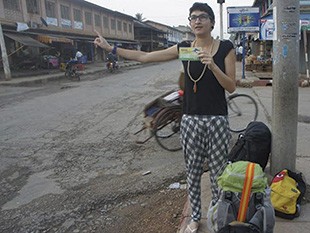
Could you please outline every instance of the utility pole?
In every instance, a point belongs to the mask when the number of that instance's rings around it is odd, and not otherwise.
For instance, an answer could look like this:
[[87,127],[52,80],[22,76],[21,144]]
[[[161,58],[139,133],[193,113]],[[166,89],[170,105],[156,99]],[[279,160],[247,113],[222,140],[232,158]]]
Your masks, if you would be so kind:
[[300,8],[299,1],[293,0],[274,0],[273,17],[275,25],[273,47],[273,78],[272,87],[273,93],[272,128],[271,173],[272,175],[285,168],[295,170],[296,162],[297,129],[298,117],[298,93],[299,61],[299,22]]
[[0,45],[2,53],[2,60],[4,71],[5,76],[5,80],[11,80],[11,73],[10,69],[9,64],[7,53],[4,39],[2,27],[1,22],[0,25]]
[[225,0],[216,0],[218,1],[216,2],[220,4],[220,38],[222,41],[223,37],[223,3],[225,3]]
[[246,42],[246,33],[244,32],[242,32],[242,48],[243,46],[242,53],[242,80],[246,79],[245,78],[245,58]]

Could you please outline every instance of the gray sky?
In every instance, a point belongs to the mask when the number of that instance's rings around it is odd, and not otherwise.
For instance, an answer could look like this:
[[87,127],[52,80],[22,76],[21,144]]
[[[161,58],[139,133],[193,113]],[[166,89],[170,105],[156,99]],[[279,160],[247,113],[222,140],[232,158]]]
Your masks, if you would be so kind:
[[[212,8],[215,14],[215,22],[216,20],[215,28],[211,34],[215,37],[220,34],[220,26],[219,5],[216,0],[210,0],[206,1],[200,0],[85,0],[109,9],[118,11],[125,14],[130,15],[134,17],[136,13],[142,13],[144,18],[164,24],[169,26],[188,25],[188,21],[187,18],[189,13],[189,9],[194,2],[205,2],[209,4]],[[254,1],[255,0],[226,0],[223,6],[223,10],[224,38],[228,38],[230,36],[226,33],[227,31],[227,17],[226,8],[236,6],[252,6]]]

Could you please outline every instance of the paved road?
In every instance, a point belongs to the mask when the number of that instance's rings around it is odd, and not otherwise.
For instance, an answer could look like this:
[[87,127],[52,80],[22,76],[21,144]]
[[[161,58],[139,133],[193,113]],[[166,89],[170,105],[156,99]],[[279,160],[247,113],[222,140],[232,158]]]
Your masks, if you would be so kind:
[[[97,226],[104,227],[107,222],[104,214],[108,209],[120,204],[122,200],[141,192],[149,192],[176,181],[184,174],[182,152],[173,153],[162,150],[153,139],[141,146],[135,143],[136,137],[132,134],[142,126],[142,118],[141,113],[145,105],[160,95],[177,87],[177,80],[180,63],[176,61],[163,64],[151,65],[137,69],[123,70],[115,74],[103,76],[101,72],[96,79],[92,76],[83,76],[81,82],[56,82],[26,87],[0,87],[1,102],[0,107],[0,203],[1,207],[0,218],[0,232],[32,232],[53,230],[53,232],[77,232],[82,229],[87,232]],[[147,171],[151,171],[150,175],[142,175]]]

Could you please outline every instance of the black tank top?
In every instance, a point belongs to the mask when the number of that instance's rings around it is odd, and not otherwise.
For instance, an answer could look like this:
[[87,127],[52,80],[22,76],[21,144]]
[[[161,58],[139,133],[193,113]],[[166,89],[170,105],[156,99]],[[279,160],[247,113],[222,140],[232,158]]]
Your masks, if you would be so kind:
[[[193,90],[194,83],[189,77],[187,71],[187,67],[188,61],[182,61],[184,67],[185,79],[184,99],[183,106],[183,113],[190,115],[227,115],[227,106],[224,88],[220,85],[213,73],[207,67],[203,76],[197,83],[197,91],[195,94]],[[225,72],[225,65],[224,60],[233,47],[232,41],[225,40],[220,42],[218,50],[214,56],[213,60],[222,71]],[[203,72],[204,66],[200,61],[190,61],[190,73],[192,77],[196,80],[201,74]],[[191,47],[191,41],[184,41],[178,44],[178,48],[181,47]]]

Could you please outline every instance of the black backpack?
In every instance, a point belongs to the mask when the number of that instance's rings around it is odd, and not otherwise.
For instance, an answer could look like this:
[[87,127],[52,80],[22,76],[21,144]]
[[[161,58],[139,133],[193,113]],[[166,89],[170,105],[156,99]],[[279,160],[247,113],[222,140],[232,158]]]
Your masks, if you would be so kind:
[[228,156],[228,160],[232,162],[241,161],[248,161],[258,163],[264,170],[268,162],[270,151],[271,153],[271,132],[266,124],[258,121],[254,121],[249,123],[244,133],[239,134],[238,140],[232,148]]

